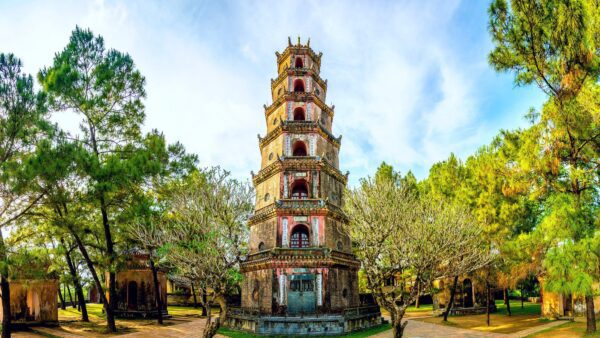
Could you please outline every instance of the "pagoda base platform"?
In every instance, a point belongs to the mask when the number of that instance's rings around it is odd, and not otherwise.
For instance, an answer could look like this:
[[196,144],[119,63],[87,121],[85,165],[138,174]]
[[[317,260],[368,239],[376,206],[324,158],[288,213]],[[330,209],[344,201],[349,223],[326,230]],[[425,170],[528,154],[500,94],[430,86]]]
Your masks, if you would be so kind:
[[350,308],[339,314],[318,314],[291,316],[286,316],[262,314],[255,310],[249,310],[238,308],[231,308],[224,326],[234,330],[242,331],[263,336],[320,336],[329,335],[333,336],[346,334],[350,332],[361,330],[380,325],[383,323],[380,311],[378,306],[363,306],[365,307]]

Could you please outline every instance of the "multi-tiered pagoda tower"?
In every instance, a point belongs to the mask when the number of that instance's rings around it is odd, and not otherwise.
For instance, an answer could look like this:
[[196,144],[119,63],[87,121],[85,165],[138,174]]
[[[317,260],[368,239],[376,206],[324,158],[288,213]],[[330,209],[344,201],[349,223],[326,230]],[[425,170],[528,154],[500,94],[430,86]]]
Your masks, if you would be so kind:
[[298,41],[296,45],[289,44],[282,54],[276,53],[278,77],[271,81],[272,104],[265,107],[266,135],[259,138],[261,157],[261,170],[252,176],[256,191],[256,208],[250,223],[249,257],[241,266],[245,277],[242,288],[242,309],[232,311],[227,325],[262,334],[339,334],[379,323],[380,317],[378,306],[361,307],[357,274],[359,263],[352,254],[349,236],[341,229],[347,220],[342,210],[342,194],[347,181],[347,174],[340,173],[338,155],[342,138],[332,134],[334,109],[326,104],[327,82],[320,77],[321,53],[317,54],[309,47],[310,39],[305,46]]

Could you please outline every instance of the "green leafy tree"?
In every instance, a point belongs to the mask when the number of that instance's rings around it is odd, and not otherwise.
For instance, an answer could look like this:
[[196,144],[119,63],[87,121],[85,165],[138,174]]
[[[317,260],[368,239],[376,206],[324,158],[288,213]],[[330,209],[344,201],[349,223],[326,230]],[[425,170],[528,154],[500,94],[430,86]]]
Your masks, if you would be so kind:
[[[532,166],[545,181],[538,186],[538,194],[568,194],[569,198],[547,197],[551,203],[540,228],[557,230],[565,236],[557,235],[544,241],[547,245],[548,252],[553,254],[580,247],[576,243],[593,237],[597,229],[592,218],[587,217],[588,204],[597,200],[596,194],[600,136],[598,125],[599,97],[598,82],[600,74],[600,3],[593,0],[514,0],[509,3],[505,0],[494,0],[490,6],[490,32],[495,46],[489,57],[490,64],[498,71],[512,71],[515,75],[515,84],[520,85],[536,84],[549,98],[540,113],[530,114],[534,123],[533,129],[539,131],[536,151],[528,155],[538,163]],[[587,332],[596,332],[593,295],[590,288],[582,286],[579,292],[585,296],[586,304]],[[573,208],[573,217],[569,218],[568,230],[566,234],[559,229],[561,222],[556,215],[569,208]],[[548,286],[554,286],[553,279],[558,278],[564,281],[574,280],[563,275],[555,276],[548,264],[560,260],[549,260],[545,262]],[[557,249],[562,243],[574,241],[574,246],[567,245]],[[566,288],[559,288],[554,291],[560,291]]]
[[[175,269],[177,274],[191,280],[203,290],[212,290],[212,296],[202,300],[202,304],[207,313],[207,324],[203,332],[203,337],[213,337],[221,323],[226,320],[227,306],[225,299],[226,292],[239,283],[242,277],[239,271],[239,265],[248,253],[247,243],[249,234],[247,222],[253,210],[254,191],[248,182],[241,182],[230,178],[229,173],[218,168],[213,168],[206,171],[198,171],[181,181],[177,188],[172,190],[170,223],[165,233],[166,239],[162,250],[166,258]],[[217,302],[221,309],[219,320],[212,322],[211,315],[211,306],[212,302]]]
[[[145,117],[143,104],[145,79],[136,68],[130,56],[115,50],[106,50],[102,37],[96,36],[90,31],[77,27],[73,32],[65,49],[55,55],[52,66],[41,70],[38,76],[54,110],[72,112],[80,115],[80,135],[72,138],[81,151],[77,159],[78,174],[85,184],[81,187],[90,206],[98,211],[102,246],[106,258],[101,265],[108,271],[108,290],[110,302],[103,298],[109,331],[115,332],[114,309],[116,297],[116,273],[118,265],[118,248],[115,244],[123,234],[120,223],[137,189],[150,177],[161,169],[168,156],[162,136],[155,132],[143,137],[141,127]],[[89,257],[82,253],[90,268],[93,264]]]
[[30,155],[38,139],[44,136],[50,129],[46,119],[45,95],[34,91],[32,76],[23,74],[21,70],[22,62],[12,54],[0,54],[0,292],[2,296],[2,338],[10,337],[11,333],[10,291],[8,276],[7,247],[1,232],[23,216],[42,198],[44,192],[31,193],[27,188],[28,180],[21,178],[27,175],[20,164]]
[[187,155],[180,143],[169,147],[170,160],[160,172],[151,179],[149,183],[139,190],[134,202],[135,206],[132,210],[132,214],[124,218],[133,220],[128,222],[128,226],[126,230],[127,236],[133,244],[148,254],[150,266],[152,271],[156,305],[159,309],[157,319],[159,324],[163,324],[162,308],[167,306],[162,303],[159,290],[158,270],[157,266],[162,258],[159,254],[159,249],[168,244],[166,233],[170,220],[170,214],[173,207],[171,197],[175,190],[179,187],[178,183],[196,170],[195,165],[198,158],[194,155]]
[[[490,258],[481,240],[481,229],[476,225],[467,209],[423,197],[391,180],[368,179],[361,180],[360,186],[347,192],[344,206],[349,219],[346,229],[355,245],[355,254],[362,264],[367,280],[367,288],[372,291],[379,305],[388,310],[391,316],[394,337],[402,337],[407,322],[401,322],[407,307],[415,302],[420,291],[430,287],[435,279],[452,277],[460,273],[467,273],[483,267],[490,262]],[[396,281],[395,289],[391,291],[385,287],[386,281],[393,277]]]

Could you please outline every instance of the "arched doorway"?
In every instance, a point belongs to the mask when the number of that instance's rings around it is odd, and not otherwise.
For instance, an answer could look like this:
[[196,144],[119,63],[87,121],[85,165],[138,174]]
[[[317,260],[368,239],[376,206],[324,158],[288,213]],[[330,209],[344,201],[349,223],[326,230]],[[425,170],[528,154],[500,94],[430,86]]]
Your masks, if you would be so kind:
[[297,141],[293,144],[292,151],[292,155],[295,156],[307,156],[307,151],[306,144],[302,141]]
[[128,284],[127,301],[127,306],[129,310],[136,310],[137,308],[137,301],[138,287],[136,282],[131,280]]
[[293,228],[292,233],[290,239],[290,248],[305,248],[309,247],[310,243],[309,238],[309,231],[307,226],[303,224],[298,224]]
[[294,82],[294,92],[303,92],[305,91],[304,87],[304,83],[303,80],[299,79],[296,79]]
[[295,61],[295,68],[303,68],[303,61],[301,57],[297,57]]
[[472,283],[470,279],[466,279],[464,280],[463,281],[463,307],[473,307],[473,290]]
[[292,199],[307,199],[308,197],[308,185],[306,181],[302,179],[294,181],[291,191],[292,191]]
[[294,109],[293,113],[293,117],[294,121],[302,121],[306,120],[305,112],[303,108],[302,107],[298,107]]

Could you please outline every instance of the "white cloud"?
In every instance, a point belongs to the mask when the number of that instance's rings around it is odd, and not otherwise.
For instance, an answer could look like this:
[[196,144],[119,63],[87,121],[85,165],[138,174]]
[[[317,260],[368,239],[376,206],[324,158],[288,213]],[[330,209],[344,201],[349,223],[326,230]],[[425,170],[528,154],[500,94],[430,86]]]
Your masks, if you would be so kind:
[[[376,8],[369,2],[314,1],[200,2],[140,2],[98,1],[87,3],[72,1],[53,4],[40,1],[28,4],[0,4],[3,19],[0,23],[0,52],[12,51],[23,59],[30,73],[51,62],[52,55],[64,47],[75,24],[91,28],[94,33],[103,35],[107,46],[130,53],[147,79],[147,127],[164,131],[170,141],[182,141],[189,151],[197,153],[203,165],[222,165],[241,178],[248,178],[250,170],[259,170],[258,134],[266,130],[262,105],[270,102],[270,77],[276,77],[274,50],[283,50],[287,44],[287,36],[309,38],[316,51],[323,51],[322,76],[330,81],[327,101],[336,103],[334,133],[342,132],[341,170],[351,170],[351,182],[374,171],[383,159],[405,171],[414,167],[423,175],[432,163],[446,158],[451,151],[464,155],[487,141],[490,132],[482,130],[481,95],[477,82],[484,70],[486,48],[479,53],[465,53],[453,42],[462,37],[448,27],[454,24],[459,1],[382,3]],[[62,122],[73,125],[74,119],[61,116]]]

